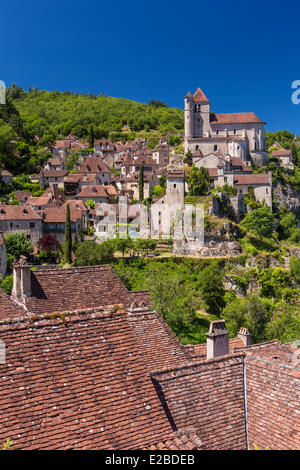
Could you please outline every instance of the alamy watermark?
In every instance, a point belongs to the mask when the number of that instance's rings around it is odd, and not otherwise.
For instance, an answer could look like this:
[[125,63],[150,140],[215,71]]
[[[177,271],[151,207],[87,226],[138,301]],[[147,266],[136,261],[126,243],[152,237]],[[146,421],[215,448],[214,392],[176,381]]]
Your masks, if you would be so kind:
[[300,80],[294,80],[292,83],[291,88],[295,90],[292,94],[291,97],[292,103],[296,105],[298,105],[300,102]]
[[173,242],[184,241],[191,249],[203,246],[204,242],[204,204],[199,204],[195,206],[189,204],[181,205],[178,203],[168,204],[164,198],[151,205],[149,208],[142,204],[127,205],[127,197],[121,196],[118,205],[103,203],[99,204],[97,208],[96,215],[97,220],[95,234],[100,238],[105,239],[116,238],[125,239],[128,235],[133,239],[168,239],[172,237]]
[[0,80],[0,104],[6,104],[6,86],[4,81]]

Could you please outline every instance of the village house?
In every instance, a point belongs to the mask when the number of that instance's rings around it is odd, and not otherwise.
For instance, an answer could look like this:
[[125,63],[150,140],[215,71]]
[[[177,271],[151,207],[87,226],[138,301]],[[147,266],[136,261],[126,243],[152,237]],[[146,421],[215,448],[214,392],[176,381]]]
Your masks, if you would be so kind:
[[6,184],[12,183],[14,179],[12,174],[8,171],[6,170],[2,170],[1,173],[1,178],[3,183]]
[[292,159],[292,152],[291,150],[287,150],[283,148],[282,148],[278,150],[274,150],[271,155],[273,157],[277,158],[279,161],[281,166],[285,167],[283,168],[288,168],[293,169],[294,167]]
[[49,158],[45,164],[44,169],[44,170],[48,171],[47,170],[51,171],[52,170],[66,170],[64,162],[58,158]]
[[160,168],[162,167],[166,167],[169,163],[169,146],[167,145],[162,145],[158,148],[153,150],[152,155],[152,157],[156,162],[159,166]]
[[86,186],[82,186],[81,191],[74,198],[86,202],[90,199],[96,203],[107,203],[111,201],[114,201],[118,199],[118,192],[114,186],[106,186],[102,185],[92,186],[88,185]]
[[86,174],[93,173],[97,175],[98,179],[102,185],[108,185],[110,181],[110,170],[101,157],[93,156],[91,156],[87,158],[86,159],[81,167],[78,171],[79,175],[81,173]]
[[2,292],[0,296],[0,335],[6,347],[6,362],[0,364],[2,383],[0,403],[0,438],[4,443],[8,435],[13,442],[12,449],[67,450],[76,449],[147,450],[245,450],[256,445],[260,448],[298,450],[300,443],[299,423],[299,401],[300,383],[299,350],[291,343],[281,344],[277,340],[253,345],[248,330],[242,327],[236,338],[230,340],[224,320],[213,321],[210,325],[206,344],[183,346],[162,318],[153,310],[148,291],[129,292],[109,265],[78,268],[32,271],[25,258],[14,264],[14,285],[11,299]]
[[224,155],[240,158],[243,162],[252,161],[259,165],[267,164],[268,159],[268,155],[266,151],[266,139],[264,125],[266,124],[252,112],[244,113],[235,113],[219,114],[210,112],[210,102],[199,87],[194,94],[188,93],[185,98],[185,152],[186,154],[189,150],[193,152],[200,150],[204,156],[220,151]]
[[43,170],[37,177],[38,180],[40,185],[44,187],[48,184],[49,185],[54,184],[52,183],[58,184],[59,189],[64,187],[64,178],[68,175],[68,171],[66,170]]
[[0,205],[0,231],[6,234],[13,233],[24,233],[27,237],[27,239],[33,241],[31,242],[35,245],[41,237],[43,232],[42,227],[43,222],[42,220],[42,216],[37,213],[30,205]]
[[143,156],[139,157],[133,158],[133,161],[130,162],[130,157],[126,159],[125,163],[121,168],[121,175],[126,177],[127,176],[132,175],[139,172],[141,166],[143,163],[143,168],[144,172],[148,173],[152,173],[158,170],[159,166],[156,161],[151,157],[141,157]]
[[[129,176],[121,176],[115,179],[118,190],[123,194],[128,194],[132,195],[132,199],[139,200],[139,175],[140,174],[136,173]],[[144,172],[144,199],[148,198],[152,195],[153,187],[159,184],[159,179],[155,172],[148,173]]]
[[[43,234],[50,234],[60,243],[65,242],[65,234],[66,212],[66,204],[59,207],[53,207],[47,208],[40,212],[43,216]],[[79,205],[77,207],[70,204],[70,210],[71,230],[72,238],[79,235],[86,227],[86,219]]]

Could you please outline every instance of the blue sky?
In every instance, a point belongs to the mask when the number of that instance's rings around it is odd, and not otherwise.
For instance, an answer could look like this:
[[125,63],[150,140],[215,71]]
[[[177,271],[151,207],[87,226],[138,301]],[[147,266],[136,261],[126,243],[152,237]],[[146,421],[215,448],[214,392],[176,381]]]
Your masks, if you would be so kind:
[[14,82],[25,89],[36,86],[40,89],[92,93],[127,98],[142,102],[149,102],[151,98],[164,101],[170,106],[183,107],[183,100],[187,91],[194,92],[199,85],[211,101],[212,110],[219,112],[235,112],[254,111],[259,117],[267,122],[267,130],[274,131],[284,128],[300,135],[300,105],[293,105],[291,99],[293,80],[300,80],[300,45],[299,36],[300,2],[295,0],[275,1],[264,0],[247,2],[228,0],[176,2],[151,0],[151,2],[123,1],[106,2],[89,0],[81,1],[62,0],[58,1],[15,0],[1,5],[0,26],[0,79],[10,85]]

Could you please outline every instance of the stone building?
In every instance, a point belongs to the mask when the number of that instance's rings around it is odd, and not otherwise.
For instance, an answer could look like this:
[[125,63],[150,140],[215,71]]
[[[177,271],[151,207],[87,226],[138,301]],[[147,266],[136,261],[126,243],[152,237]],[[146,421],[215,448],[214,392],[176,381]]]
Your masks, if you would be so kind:
[[34,245],[36,244],[41,237],[43,229],[42,226],[43,223],[42,216],[35,211],[30,205],[22,206],[24,205],[0,205],[0,231],[6,234],[13,233],[25,233],[28,240],[31,240]]
[[223,114],[211,113],[210,108],[210,102],[199,87],[194,94],[188,93],[185,98],[185,153],[189,150],[193,153],[198,150],[205,156],[211,153],[221,152],[224,155],[228,155],[239,158],[246,163],[252,160],[256,163],[261,165],[267,161],[268,155],[266,151],[265,123],[252,112],[244,113],[231,113]]

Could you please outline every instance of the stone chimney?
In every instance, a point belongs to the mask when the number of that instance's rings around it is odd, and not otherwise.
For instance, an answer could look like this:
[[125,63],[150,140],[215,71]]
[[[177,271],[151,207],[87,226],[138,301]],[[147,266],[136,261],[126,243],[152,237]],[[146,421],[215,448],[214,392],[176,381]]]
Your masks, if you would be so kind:
[[21,256],[18,262],[13,264],[13,287],[12,294],[14,298],[24,303],[24,298],[31,296],[31,269],[30,271],[31,265],[27,262],[27,258],[25,256]]
[[206,333],[207,339],[207,359],[215,358],[216,357],[225,355],[229,353],[229,333],[226,328],[225,320],[219,320],[215,321],[211,321],[209,331],[210,332]]
[[241,339],[245,346],[251,345],[250,344],[250,334],[248,329],[244,327],[241,327],[237,336],[240,340]]

